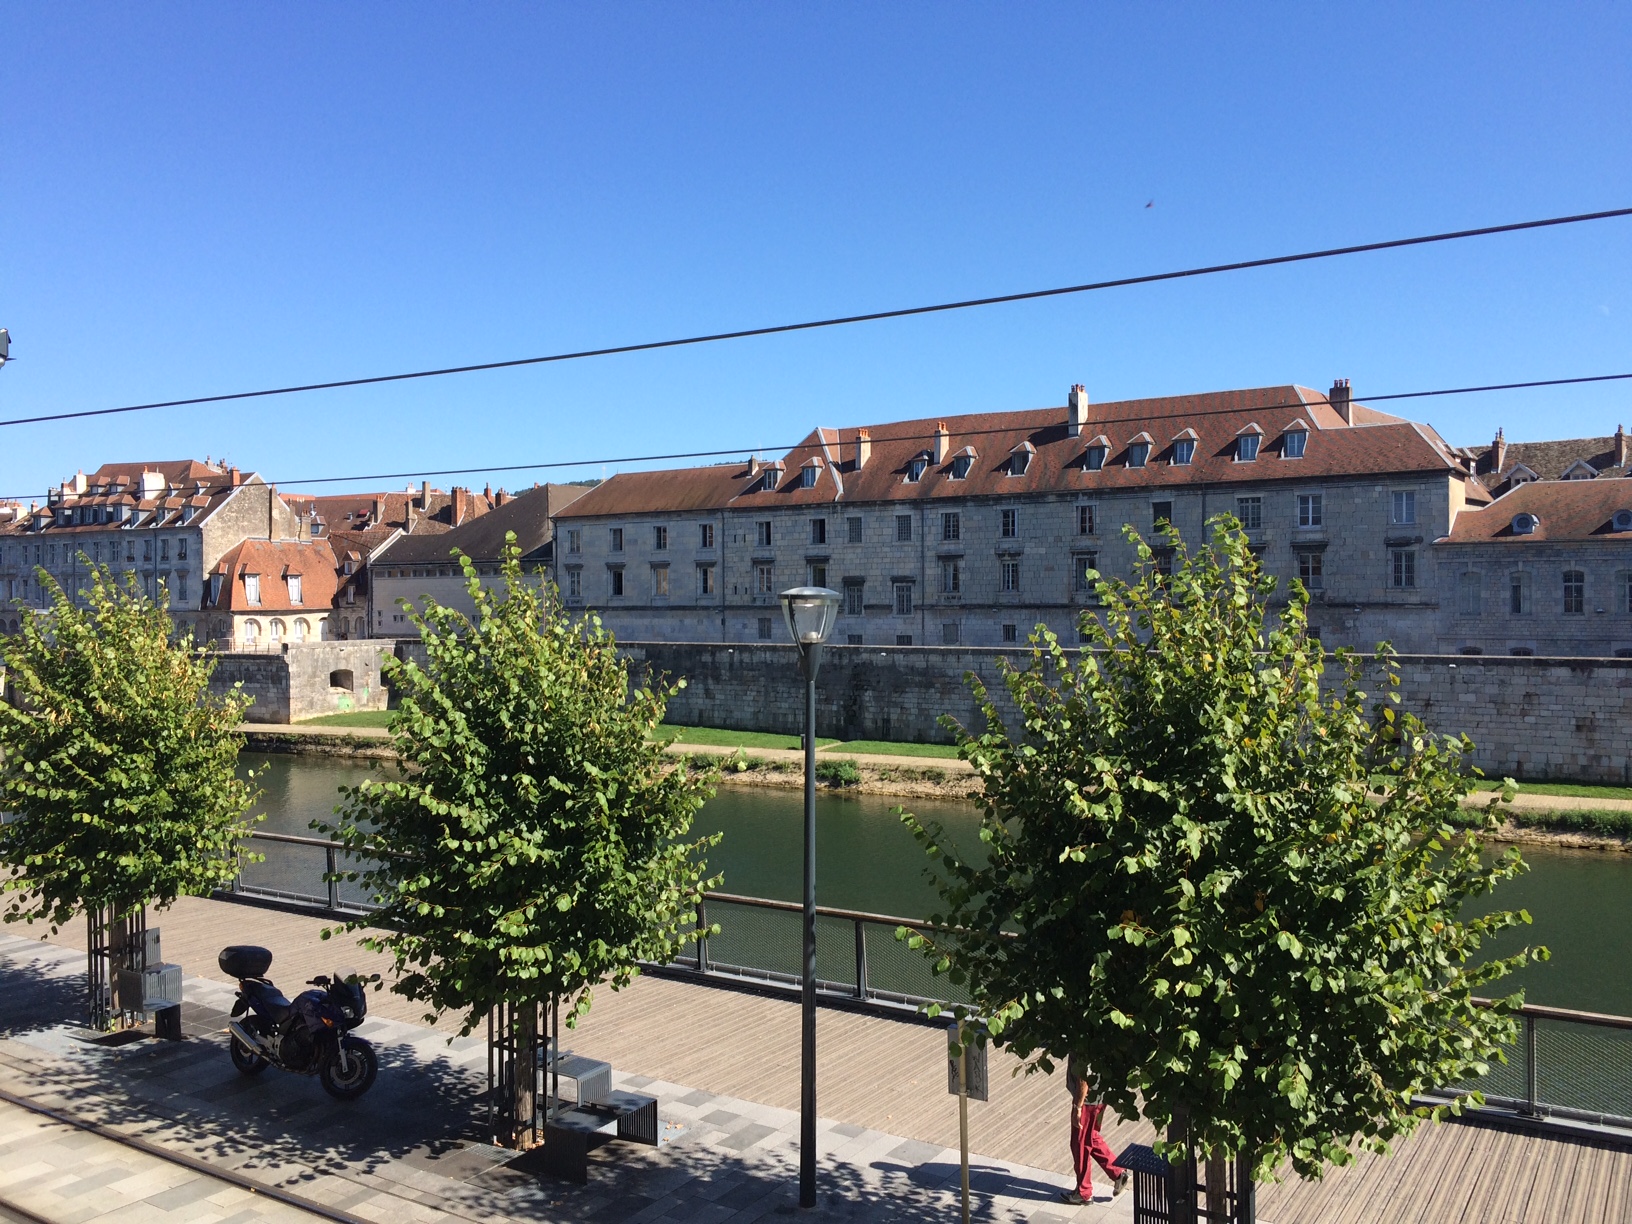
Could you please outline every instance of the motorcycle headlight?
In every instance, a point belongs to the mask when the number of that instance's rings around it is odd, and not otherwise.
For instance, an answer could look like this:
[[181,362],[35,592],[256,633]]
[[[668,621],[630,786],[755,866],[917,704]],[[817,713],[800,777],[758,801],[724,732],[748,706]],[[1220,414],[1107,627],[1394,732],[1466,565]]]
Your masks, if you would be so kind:
[[348,1020],[356,1018],[356,1014],[353,1008],[349,1006],[342,1006],[340,1009],[342,1016]]

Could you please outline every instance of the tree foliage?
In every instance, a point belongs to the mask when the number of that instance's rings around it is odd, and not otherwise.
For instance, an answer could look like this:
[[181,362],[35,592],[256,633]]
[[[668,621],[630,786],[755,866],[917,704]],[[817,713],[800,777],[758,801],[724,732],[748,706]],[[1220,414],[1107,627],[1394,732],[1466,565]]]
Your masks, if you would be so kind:
[[1200,1149],[1253,1155],[1262,1173],[1288,1159],[1305,1176],[1410,1132],[1423,1116],[1412,1096],[1479,1076],[1516,1031],[1517,993],[1486,1009],[1472,998],[1545,950],[1478,962],[1484,940],[1530,917],[1521,911],[1463,917],[1463,906],[1525,869],[1517,852],[1482,858],[1480,833],[1497,825],[1494,798],[1475,829],[1452,828],[1460,799],[1471,791],[1466,739],[1434,736],[1401,705],[1387,648],[1375,656],[1389,691],[1368,708],[1360,657],[1338,651],[1335,682],[1323,693],[1324,653],[1308,634],[1302,586],[1272,622],[1267,609],[1274,582],[1263,574],[1231,518],[1212,522],[1212,545],[1190,555],[1173,533],[1174,572],[1163,575],[1143,541],[1133,582],[1099,582],[1103,618],[1082,617],[1088,645],[1075,660],[1040,626],[1028,666],[1004,674],[1024,724],[1011,735],[988,691],[974,682],[987,725],[979,735],[959,731],[962,754],[981,776],[985,862],[956,854],[939,827],[904,817],[931,855],[946,910],[935,919],[964,933],[918,944],[969,991],[997,1041],[1044,1071],[1073,1053],[1086,1057],[1105,1099],[1122,1114],[1142,1112],[1161,1128],[1184,1116]]
[[569,1026],[590,1007],[591,987],[608,979],[616,990],[631,981],[641,960],[668,961],[695,935],[684,929],[704,888],[702,854],[719,839],[686,840],[695,814],[712,792],[712,778],[674,765],[652,739],[674,687],[629,687],[627,669],[598,620],[572,622],[552,590],[525,580],[512,535],[502,558],[502,591],[483,586],[469,558],[460,558],[475,617],[429,602],[411,617],[422,635],[427,665],[387,659],[386,676],[401,698],[390,728],[405,768],[395,779],[372,779],[348,790],[335,835],[370,864],[353,874],[384,909],[352,928],[373,927],[364,943],[394,956],[399,977],[393,989],[439,1013],[460,1012],[467,1033],[497,1004],[570,1000]]
[[133,573],[122,584],[106,568],[88,564],[88,585],[77,601],[42,570],[38,575],[52,602],[48,613],[23,616],[20,633],[0,640],[10,700],[0,703],[0,807],[13,816],[0,827],[0,861],[12,872],[0,885],[6,896],[5,921],[44,919],[59,927],[81,909],[128,912],[145,904],[167,905],[180,895],[201,895],[231,881],[238,871],[238,848],[254,790],[235,770],[242,739],[236,731],[249,700],[237,692],[214,697],[209,690],[214,661],[193,649],[190,637],[172,640],[173,625],[163,605],[146,596]]

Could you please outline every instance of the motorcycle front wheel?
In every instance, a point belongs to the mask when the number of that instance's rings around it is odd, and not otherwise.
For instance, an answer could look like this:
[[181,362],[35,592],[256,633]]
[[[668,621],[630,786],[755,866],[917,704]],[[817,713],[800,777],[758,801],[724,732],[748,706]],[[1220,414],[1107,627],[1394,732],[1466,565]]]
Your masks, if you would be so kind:
[[346,1038],[342,1048],[329,1058],[320,1072],[320,1079],[326,1091],[338,1099],[349,1100],[361,1096],[373,1083],[377,1075],[377,1058],[371,1045],[361,1038]]
[[230,1053],[233,1064],[244,1075],[257,1075],[269,1065],[267,1059],[258,1053],[244,1046],[237,1037],[230,1037]]

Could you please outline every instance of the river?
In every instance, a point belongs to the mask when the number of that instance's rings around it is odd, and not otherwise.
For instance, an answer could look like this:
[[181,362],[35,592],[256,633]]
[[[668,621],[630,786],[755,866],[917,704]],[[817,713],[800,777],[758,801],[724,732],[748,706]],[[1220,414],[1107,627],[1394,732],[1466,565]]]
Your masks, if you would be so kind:
[[[1499,906],[1529,910],[1534,925],[1505,935],[1496,950],[1515,950],[1526,942],[1550,947],[1551,961],[1529,968],[1519,979],[1531,1002],[1625,1015],[1632,1014],[1632,856],[1606,852],[1524,847],[1529,872],[1496,893]],[[893,811],[902,802],[923,818],[943,822],[955,845],[977,845],[978,812],[969,804],[821,792],[817,801],[817,897],[821,904],[920,918],[935,908],[937,897],[924,876],[924,855]],[[725,835],[709,860],[727,892],[789,900],[800,896],[802,793],[792,790],[724,786],[699,815],[695,830]],[[309,822],[331,816],[337,788],[369,776],[370,764],[340,759],[245,753],[243,767],[264,767],[261,831],[310,835]],[[280,847],[267,863],[246,868],[246,880],[287,888],[293,875],[305,876],[310,891],[322,869],[322,851]]]

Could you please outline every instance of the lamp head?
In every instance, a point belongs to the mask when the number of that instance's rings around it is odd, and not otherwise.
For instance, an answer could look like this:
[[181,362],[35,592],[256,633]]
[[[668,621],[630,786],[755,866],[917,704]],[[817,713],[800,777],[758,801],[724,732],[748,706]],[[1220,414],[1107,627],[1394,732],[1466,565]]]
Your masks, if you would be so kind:
[[842,598],[838,592],[822,587],[803,586],[783,591],[780,595],[788,628],[793,639],[803,652],[826,642],[833,630]]

